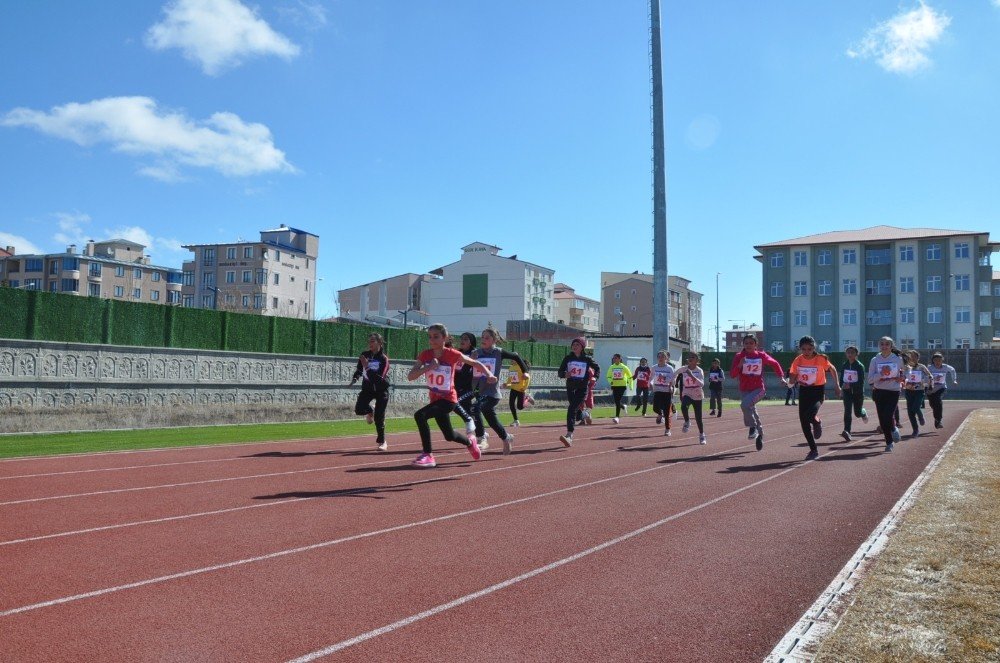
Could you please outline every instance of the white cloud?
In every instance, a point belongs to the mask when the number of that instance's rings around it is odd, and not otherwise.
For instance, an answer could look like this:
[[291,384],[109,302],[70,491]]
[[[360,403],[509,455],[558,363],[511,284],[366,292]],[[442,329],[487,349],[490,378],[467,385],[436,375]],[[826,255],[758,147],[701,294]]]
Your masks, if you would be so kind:
[[930,60],[926,53],[932,45],[939,40],[952,19],[942,12],[938,12],[921,1],[917,9],[903,12],[869,30],[857,46],[848,49],[847,55],[853,58],[875,58],[880,66],[887,71],[895,73],[911,73],[930,65]]
[[227,176],[248,176],[271,171],[296,172],[282,151],[275,147],[270,130],[263,124],[245,122],[233,113],[219,112],[202,121],[195,121],[176,111],[159,110],[154,100],[147,97],[111,97],[84,103],[70,103],[52,108],[48,113],[25,108],[16,108],[0,118],[0,126],[27,127],[86,146],[108,142],[114,150],[129,154],[155,157],[157,163],[140,168],[140,174],[167,181],[181,180],[180,165],[213,169]]
[[9,246],[13,246],[17,254],[40,254],[45,253],[40,248],[24,237],[0,231],[0,248],[4,249]]
[[84,227],[89,224],[91,220],[90,216],[84,213],[76,212],[56,212],[51,215],[55,218],[59,227],[59,231],[53,234],[53,239],[58,243],[67,246],[71,244],[82,246],[89,238]]
[[300,48],[284,36],[276,32],[252,10],[237,0],[176,0],[163,8],[164,19],[148,29],[145,39],[146,45],[155,51],[179,47],[186,59],[200,63],[204,73],[213,76],[242,63],[247,57],[269,55],[275,55],[288,60],[298,55]]
[[302,28],[317,30],[326,26],[328,21],[326,8],[318,2],[307,2],[303,0],[298,0],[296,4],[276,7],[275,11],[283,18]]

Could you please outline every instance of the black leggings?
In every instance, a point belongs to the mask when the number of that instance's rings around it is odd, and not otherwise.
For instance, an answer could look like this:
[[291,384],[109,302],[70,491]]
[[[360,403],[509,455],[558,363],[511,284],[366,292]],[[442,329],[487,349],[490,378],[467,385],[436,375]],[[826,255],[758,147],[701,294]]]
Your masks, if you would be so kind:
[[636,405],[635,410],[637,411],[641,408],[644,416],[647,412],[647,407],[649,399],[649,387],[636,387]]
[[[363,388],[358,397],[355,408],[355,414],[360,416],[363,415],[373,414],[377,435],[377,439],[379,443],[383,442],[385,438],[385,414],[389,399],[388,391],[376,391]],[[375,405],[374,410],[371,406],[371,400],[375,400]]]
[[710,409],[721,413],[722,407],[722,390],[721,385],[717,388],[710,385],[709,391],[710,395]]
[[897,408],[900,392],[891,390],[872,388],[872,399],[875,404],[879,422],[886,444],[893,442],[892,433],[896,426],[894,418]]
[[495,408],[501,399],[494,397],[481,397],[474,402],[472,413],[475,421],[476,436],[482,437],[485,431],[483,421],[483,417],[489,425],[503,440],[507,439],[507,433],[498,419]]
[[682,396],[681,403],[682,415],[686,423],[689,423],[688,410],[689,405],[693,407],[695,418],[699,433],[703,433],[702,409],[703,403],[701,399],[693,399],[687,396]]
[[415,412],[414,416],[422,442],[423,452],[427,454],[432,454],[431,434],[428,421],[433,418],[443,434],[446,440],[456,442],[469,448],[470,442],[463,434],[455,432],[451,422],[450,415],[456,404],[443,399],[434,401]]
[[576,417],[579,406],[585,401],[587,394],[587,385],[579,387],[567,387],[568,404],[567,413],[567,430],[571,435],[575,428]]
[[[623,408],[622,400],[626,390],[626,387],[622,386],[623,387],[612,387],[612,391],[615,405],[615,417],[619,417],[620,413]],[[627,406],[625,406],[626,412],[627,410]]]
[[460,394],[458,403],[456,403],[453,411],[467,424],[473,421],[473,418],[470,413],[474,409],[475,392],[469,392],[461,395]]
[[943,399],[947,390],[948,389],[940,389],[936,391],[927,393],[927,398],[930,403],[933,414],[933,417],[936,424],[941,422],[943,415]]
[[918,414],[924,398],[924,389],[905,390],[905,396],[908,418],[914,431],[918,430]]
[[845,387],[842,393],[843,404],[844,408],[844,431],[851,433],[853,418],[861,418],[863,414],[863,408],[864,396],[863,389],[859,384],[855,383],[848,387]]
[[670,414],[671,408],[672,392],[663,392],[653,391],[653,403],[652,408],[654,413],[665,418],[667,428],[670,428]]
[[825,385],[799,385],[798,409],[800,424],[810,450],[818,451],[812,431],[812,422],[819,422],[819,410],[825,399]]
[[514,421],[518,421],[518,410],[524,410],[524,392],[516,391],[512,389],[509,394],[509,407]]

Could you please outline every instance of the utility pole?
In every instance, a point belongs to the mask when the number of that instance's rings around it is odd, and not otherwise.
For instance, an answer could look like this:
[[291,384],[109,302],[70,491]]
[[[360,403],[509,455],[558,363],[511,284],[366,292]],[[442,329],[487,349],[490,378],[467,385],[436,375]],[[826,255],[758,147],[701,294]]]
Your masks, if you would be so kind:
[[653,122],[653,245],[653,331],[654,353],[662,349],[669,350],[669,291],[667,265],[667,231],[664,120],[661,56],[660,0],[650,0],[651,63]]

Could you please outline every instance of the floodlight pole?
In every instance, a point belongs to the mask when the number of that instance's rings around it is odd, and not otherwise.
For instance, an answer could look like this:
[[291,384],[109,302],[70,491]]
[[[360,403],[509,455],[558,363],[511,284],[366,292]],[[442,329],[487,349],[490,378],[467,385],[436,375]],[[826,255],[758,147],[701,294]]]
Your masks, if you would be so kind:
[[661,54],[660,0],[650,0],[651,63],[653,123],[653,307],[653,353],[663,349],[669,350],[669,290],[667,266],[667,229],[664,120]]

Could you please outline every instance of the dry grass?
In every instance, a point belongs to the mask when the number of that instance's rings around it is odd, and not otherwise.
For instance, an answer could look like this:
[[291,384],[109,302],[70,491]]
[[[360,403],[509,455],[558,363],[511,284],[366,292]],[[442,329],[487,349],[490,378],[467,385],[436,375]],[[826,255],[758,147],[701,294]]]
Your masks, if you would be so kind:
[[868,575],[856,591],[856,601],[846,613],[838,628],[821,644],[816,661],[914,662],[945,661],[979,662],[1000,661],[1000,451],[1000,410],[977,410],[968,425],[939,465]]

